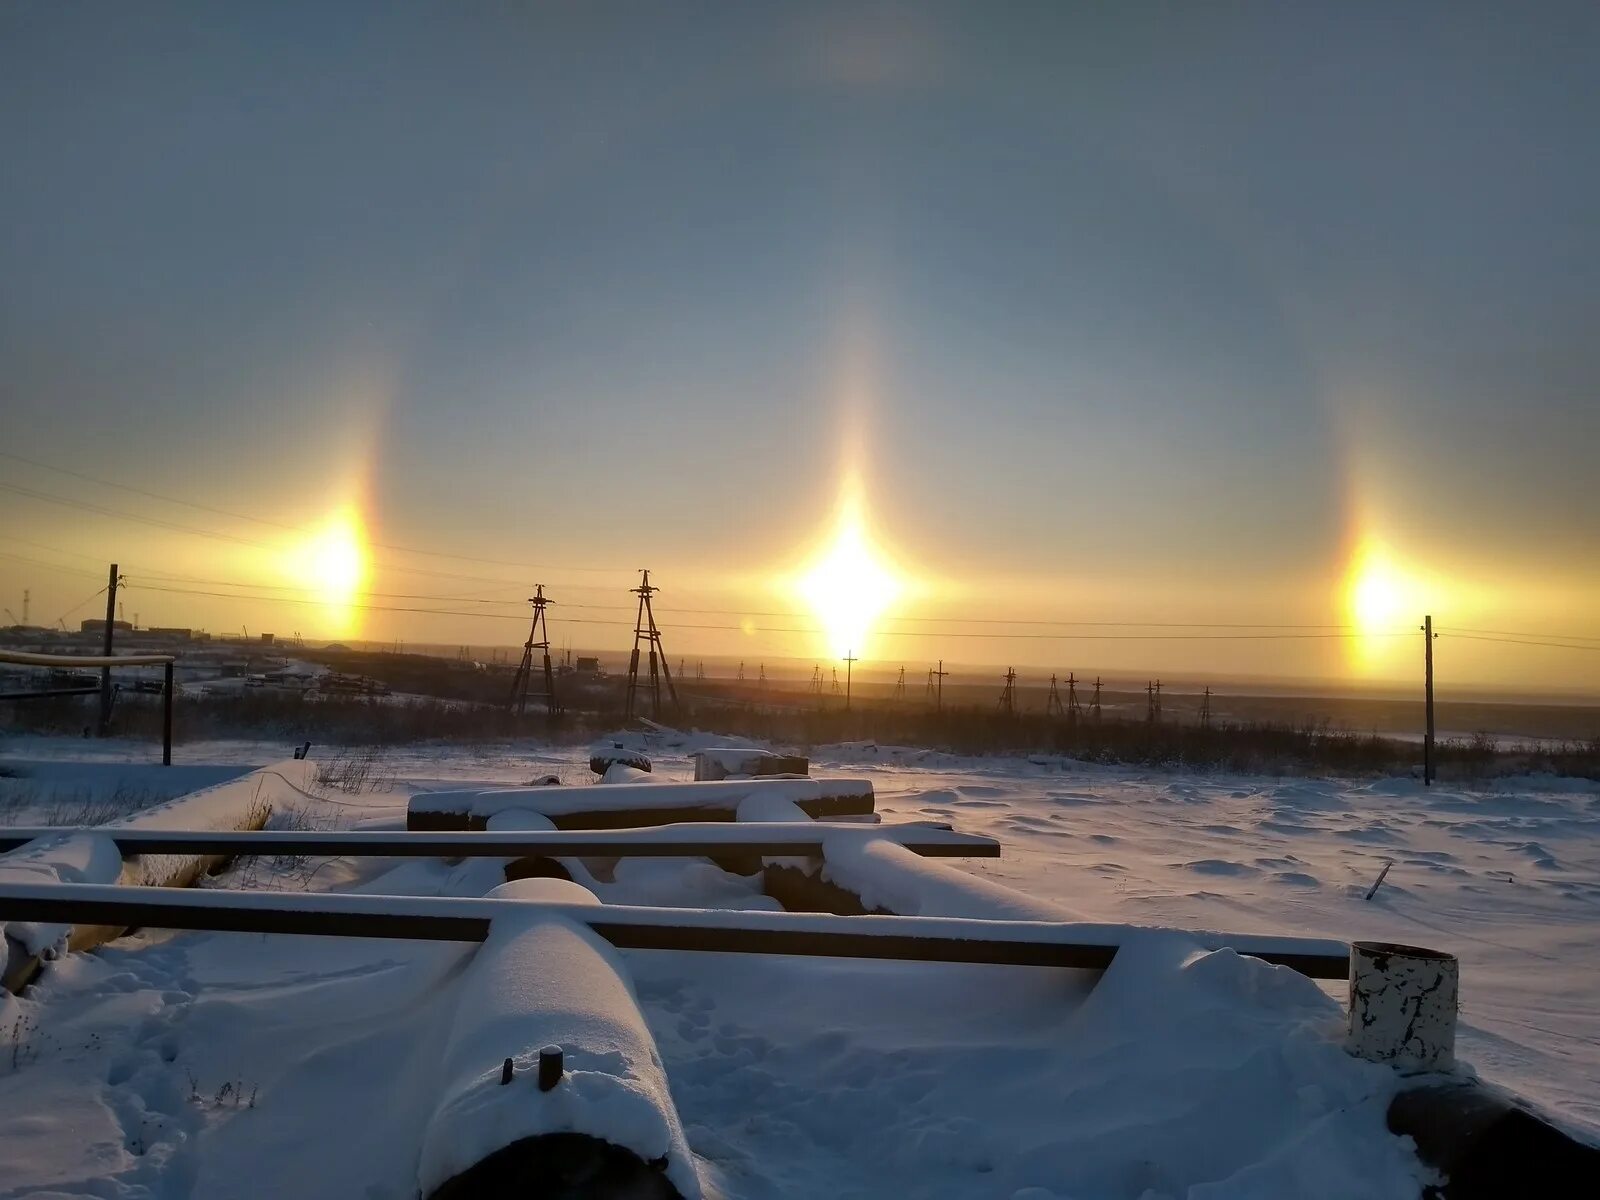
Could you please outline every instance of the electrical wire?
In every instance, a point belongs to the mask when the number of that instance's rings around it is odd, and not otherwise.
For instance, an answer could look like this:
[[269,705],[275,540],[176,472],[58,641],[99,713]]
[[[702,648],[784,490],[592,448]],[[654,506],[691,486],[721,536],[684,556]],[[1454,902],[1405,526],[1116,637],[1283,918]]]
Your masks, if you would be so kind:
[[[163,502],[295,533],[315,532],[312,528],[288,524],[249,514],[207,505],[94,476],[9,452],[0,451],[1,457],[97,485],[124,491]],[[616,574],[633,574],[632,568],[538,564],[467,555],[370,541],[373,548],[408,554],[515,568],[521,570],[565,570],[577,572]],[[51,496],[46,493],[28,492],[12,484],[11,489],[58,503],[75,503],[64,498]],[[204,536],[228,536],[206,532]]]

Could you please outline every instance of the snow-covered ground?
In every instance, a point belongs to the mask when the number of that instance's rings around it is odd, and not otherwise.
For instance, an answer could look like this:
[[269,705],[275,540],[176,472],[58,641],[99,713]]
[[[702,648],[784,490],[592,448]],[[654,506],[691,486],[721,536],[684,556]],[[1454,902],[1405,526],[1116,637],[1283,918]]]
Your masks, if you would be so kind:
[[[1416,1195],[1416,1163],[1382,1125],[1393,1077],[1342,1052],[1337,990],[1226,952],[1201,954],[1180,938],[1146,937],[1131,943],[1093,991],[1079,974],[1046,970],[631,952],[626,956],[708,1196],[744,1200],[799,1196],[1123,1200]],[[1412,781],[1349,782],[1161,774],[1051,760],[975,759],[851,744],[813,753],[813,772],[871,777],[884,818],[934,817],[1002,840],[1003,858],[954,862],[1093,920],[1408,941],[1456,952],[1462,960],[1462,1059],[1591,1131],[1600,1129],[1600,964],[1592,950],[1600,919],[1600,784],[1545,778],[1502,781],[1483,791],[1424,789]],[[467,946],[151,932],[57,962],[28,998],[0,1001],[0,1196],[414,1197],[419,1139],[440,1091],[439,1054]],[[586,750],[501,747],[386,748],[364,773],[380,792],[294,794],[291,821],[320,828],[399,816],[413,780],[440,786],[586,778]],[[215,885],[478,896],[500,879],[494,862],[284,861],[239,864]],[[607,902],[772,909],[758,885],[702,862],[627,859],[594,888]],[[83,789],[82,769],[30,765],[99,754],[147,761],[148,747],[34,739],[0,744],[0,764],[37,780],[0,779],[0,821],[7,787],[28,786],[37,806],[50,770]],[[182,761],[240,765],[284,758],[282,744],[185,746]],[[689,779],[691,742],[655,754],[657,776]],[[1374,899],[1362,899],[1387,858],[1394,864]],[[135,767],[126,778],[147,783],[161,768]]]

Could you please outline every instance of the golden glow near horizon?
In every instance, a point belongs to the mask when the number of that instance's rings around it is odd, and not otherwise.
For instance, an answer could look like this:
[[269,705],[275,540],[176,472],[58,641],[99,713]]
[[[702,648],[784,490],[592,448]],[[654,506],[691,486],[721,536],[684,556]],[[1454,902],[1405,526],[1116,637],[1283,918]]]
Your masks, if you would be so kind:
[[284,571],[294,584],[312,594],[319,608],[324,629],[330,636],[343,637],[359,632],[360,611],[355,604],[366,588],[370,565],[364,525],[358,509],[352,504],[345,504],[329,515],[320,526],[306,536],[285,554]]
[[1372,673],[1388,665],[1398,653],[1412,653],[1407,639],[1395,636],[1418,624],[1430,607],[1430,590],[1414,574],[1399,564],[1387,546],[1373,537],[1363,537],[1351,556],[1344,579],[1346,618],[1360,636],[1349,639],[1351,665],[1363,673]]
[[858,490],[847,483],[831,538],[796,582],[796,590],[822,623],[826,654],[838,659],[848,655],[870,657],[873,625],[905,589],[902,580],[874,544],[867,529]]

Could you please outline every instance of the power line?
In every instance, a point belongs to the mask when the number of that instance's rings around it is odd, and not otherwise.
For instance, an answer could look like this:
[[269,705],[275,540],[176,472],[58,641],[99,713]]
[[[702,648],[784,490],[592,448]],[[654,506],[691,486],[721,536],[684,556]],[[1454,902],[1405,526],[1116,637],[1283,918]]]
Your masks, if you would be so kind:
[[1529,632],[1441,627],[1438,632],[1458,635],[1491,636],[1517,638],[1553,638],[1565,641],[1596,642],[1600,644],[1600,637],[1548,632]]
[[[1052,640],[1204,641],[1336,639],[1373,636],[1390,637],[1411,636],[1407,633],[1357,634],[1351,633],[1175,634],[1021,634],[986,632],[954,632],[930,634],[907,631],[882,631],[882,636],[904,636],[1007,640],[1031,639]],[[172,587],[134,583],[153,591],[275,604],[351,608],[360,610],[517,620],[525,619],[520,614],[384,605],[314,599],[304,599]],[[794,634],[819,634],[825,631],[816,627],[750,627],[740,624],[677,624],[675,628],[702,631],[735,631]],[[571,623],[617,626],[626,626],[627,621],[586,618],[566,618]]]
[[108,590],[107,586],[103,585],[96,591],[61,614],[52,624],[59,624],[65,621],[66,617],[70,616]]
[[[1,450],[2,457],[94,484],[123,491],[179,506],[296,533],[314,532],[314,527],[294,525],[176,497],[90,475]],[[548,569],[612,574],[630,572],[629,568],[564,566],[519,562],[375,542],[369,542],[374,548],[410,554],[509,567],[519,570]],[[48,499],[58,503],[74,503],[45,493],[24,492],[40,499]],[[23,491],[23,489],[12,486],[12,490]]]
[[1521,646],[1547,647],[1596,652],[1600,652],[1600,645],[1587,645],[1561,642],[1537,640],[1519,640],[1507,638],[1458,633],[1450,635],[1465,640]]

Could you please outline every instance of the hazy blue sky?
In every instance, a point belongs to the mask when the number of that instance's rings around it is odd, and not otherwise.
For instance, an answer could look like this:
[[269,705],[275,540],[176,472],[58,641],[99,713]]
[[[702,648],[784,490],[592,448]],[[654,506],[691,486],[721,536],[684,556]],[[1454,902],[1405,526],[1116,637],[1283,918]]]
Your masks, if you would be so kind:
[[[922,611],[1072,619],[1339,621],[1351,548],[1376,537],[1434,610],[1517,629],[1600,635],[1600,5],[930,4],[218,5],[5,3],[0,15],[0,449],[294,526],[354,496],[376,541],[528,563],[569,598],[611,595],[639,565],[713,608],[782,605],[762,583],[823,534],[845,466],[859,467],[878,541],[927,586]],[[0,492],[0,593],[33,587],[36,618],[54,618],[107,555],[197,578],[246,580],[238,547]],[[274,532],[0,460],[0,482],[270,542]],[[1283,646],[1139,648],[1137,662],[1209,662],[1288,674],[1330,668],[1335,652]],[[523,571],[411,557],[447,579],[378,572],[374,589],[453,595]],[[515,627],[375,612],[368,633],[433,641],[514,639]],[[146,618],[271,625],[273,608],[169,594],[145,598]],[[1598,655],[1480,647],[1477,673],[1596,674]],[[1127,648],[966,644],[947,658],[1105,663]],[[707,632],[681,641],[738,653],[743,636]],[[804,649],[763,634],[752,649]]]

